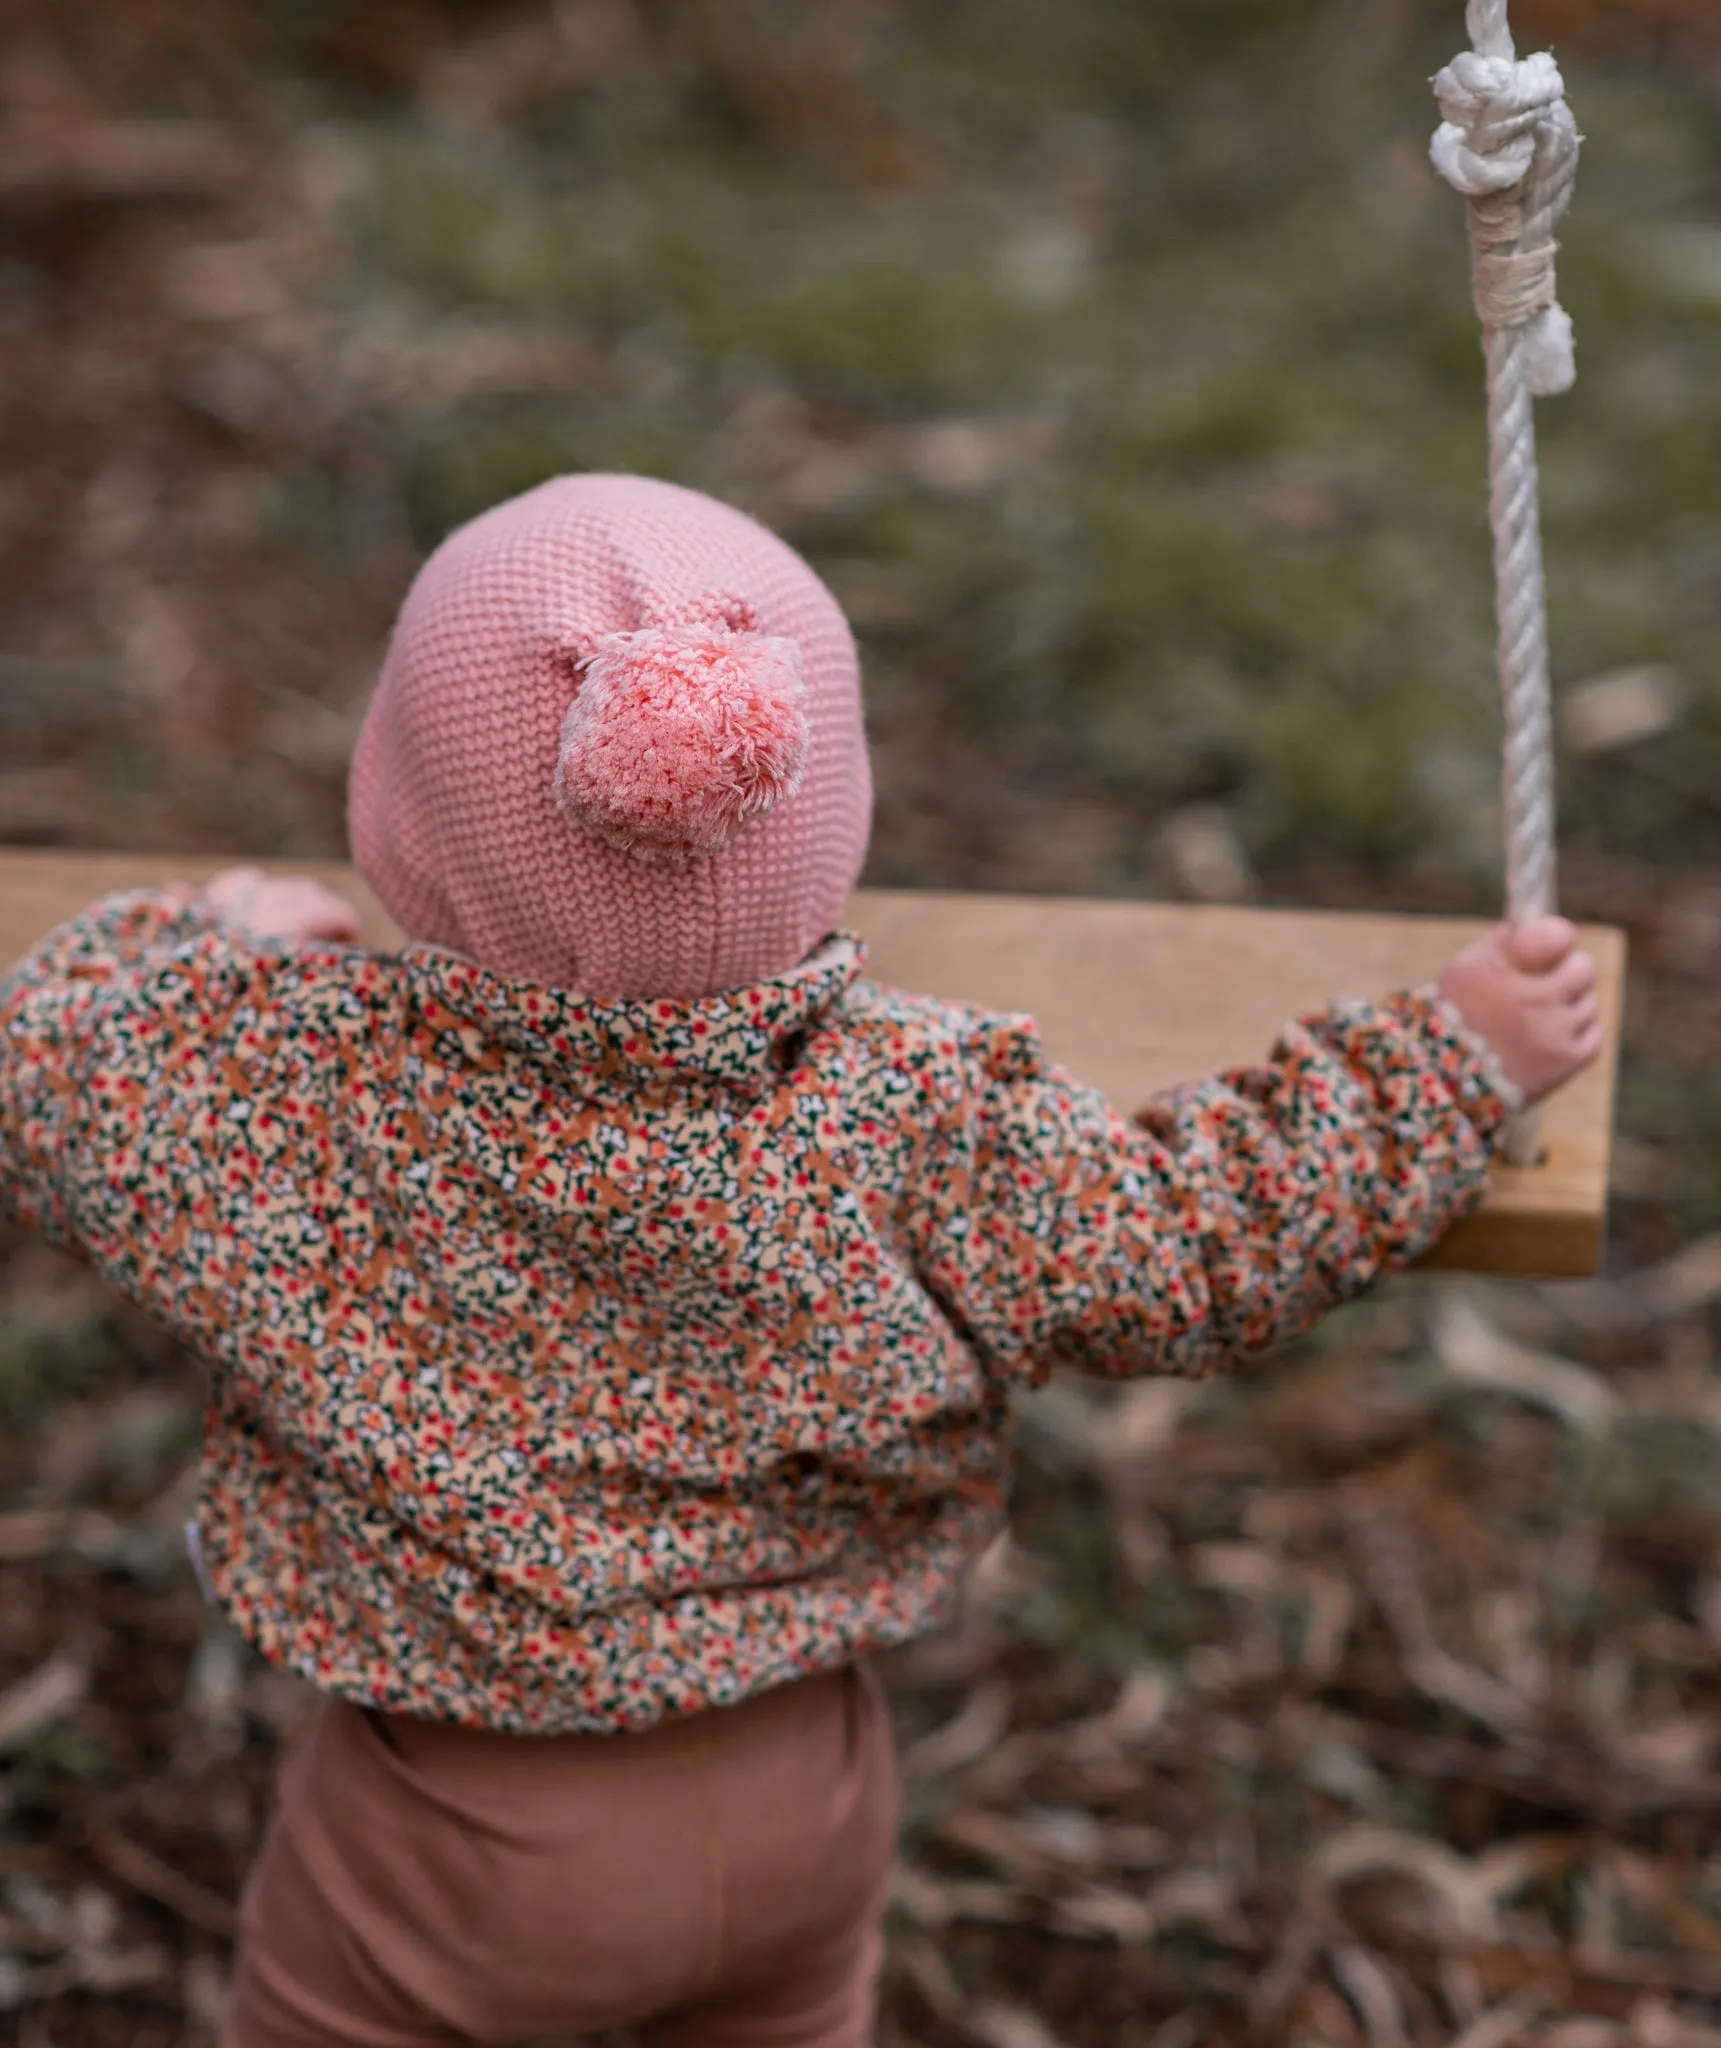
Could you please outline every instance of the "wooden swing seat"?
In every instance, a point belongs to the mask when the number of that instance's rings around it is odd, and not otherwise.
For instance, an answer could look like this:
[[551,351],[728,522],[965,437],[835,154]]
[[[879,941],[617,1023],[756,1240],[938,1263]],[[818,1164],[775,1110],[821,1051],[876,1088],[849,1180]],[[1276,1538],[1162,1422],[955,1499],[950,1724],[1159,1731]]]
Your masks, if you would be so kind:
[[[872,972],[884,981],[1036,1017],[1052,1055],[1128,1112],[1170,1084],[1263,1056],[1285,1019],[1342,995],[1370,996],[1428,981],[1456,948],[1488,927],[1464,920],[1355,913],[865,890],[853,899],[850,922],[868,942]],[[1593,1068],[1548,1103],[1544,1115],[1545,1162],[1532,1170],[1497,1166],[1484,1204],[1449,1235],[1426,1263],[1446,1268],[1525,1276],[1579,1276],[1595,1271],[1602,1249],[1625,941],[1613,927],[1585,927],[1584,941],[1596,963],[1608,1046]],[[235,858],[0,851],[0,963],[11,963],[57,924],[107,892],[183,879],[198,883]],[[261,863],[320,877],[356,904],[370,943],[392,947],[400,936],[357,875],[332,863]]]

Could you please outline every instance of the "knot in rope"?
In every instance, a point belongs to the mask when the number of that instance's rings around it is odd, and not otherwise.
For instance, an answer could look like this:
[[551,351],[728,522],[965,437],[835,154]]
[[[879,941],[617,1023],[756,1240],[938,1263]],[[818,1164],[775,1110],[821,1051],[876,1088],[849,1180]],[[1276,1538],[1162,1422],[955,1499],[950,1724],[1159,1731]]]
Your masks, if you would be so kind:
[[1431,158],[1442,176],[1470,202],[1473,291],[1478,315],[1486,328],[1522,330],[1530,388],[1539,397],[1569,389],[1576,377],[1571,321],[1557,300],[1554,229],[1571,201],[1581,137],[1564,99],[1564,83],[1552,56],[1542,51],[1520,60],[1508,54],[1468,51],[1438,73],[1433,85],[1444,118],[1431,143]]

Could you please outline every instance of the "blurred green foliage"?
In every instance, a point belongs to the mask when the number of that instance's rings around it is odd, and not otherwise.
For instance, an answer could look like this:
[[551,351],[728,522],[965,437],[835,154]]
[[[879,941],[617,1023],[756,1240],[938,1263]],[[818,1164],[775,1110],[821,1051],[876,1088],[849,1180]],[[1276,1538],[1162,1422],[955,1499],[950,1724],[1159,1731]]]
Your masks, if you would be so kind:
[[[442,404],[407,422],[404,508],[419,542],[558,468],[638,466],[741,497],[807,549],[858,614],[881,740],[936,706],[1017,785],[1094,795],[1143,820],[1188,798],[1228,797],[1251,854],[1270,873],[1324,854],[1380,874],[1436,870],[1485,901],[1493,871],[1491,679],[1480,380],[1459,207],[1426,168],[1430,73],[1454,48],[1458,9],[1410,4],[1027,4],[716,8],[688,3],[641,9],[611,59],[499,122],[456,122],[414,100],[356,110],[327,88],[320,112],[351,164],[353,290],[399,303],[407,320],[545,322],[590,344],[593,376],[578,390]],[[1701,81],[1620,66],[1575,69],[1571,89],[1590,142],[1563,272],[1583,359],[1578,392],[1543,410],[1554,627],[1562,676],[1651,659],[1675,662],[1700,689],[1678,756],[1688,778],[1721,766],[1713,452],[1721,422],[1721,289],[1676,260],[1666,230],[1702,221],[1721,187],[1721,125]],[[1669,814],[1653,770],[1633,762],[1574,772],[1566,806],[1569,837],[1660,859],[1714,839],[1711,817]],[[970,425],[980,457],[944,480],[899,459],[905,429],[951,419]],[[807,463],[763,460],[743,421],[771,396],[792,404]],[[850,460],[821,484],[811,457],[830,447]]]

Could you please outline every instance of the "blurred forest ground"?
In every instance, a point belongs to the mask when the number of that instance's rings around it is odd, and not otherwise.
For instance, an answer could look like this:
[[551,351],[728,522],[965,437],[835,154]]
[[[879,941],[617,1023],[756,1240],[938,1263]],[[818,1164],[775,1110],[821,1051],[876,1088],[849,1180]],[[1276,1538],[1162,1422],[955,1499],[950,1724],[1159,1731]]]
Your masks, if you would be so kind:
[[[0,35],[0,843],[340,854],[342,770],[389,619],[421,552],[461,517],[560,468],[637,466],[730,496],[787,534],[833,583],[861,634],[880,781],[873,881],[1485,910],[1499,890],[1481,390],[1459,206],[1428,171],[1429,76],[1463,41],[1457,0],[566,0],[559,6],[419,0],[4,0]],[[1612,1268],[1568,1289],[1402,1285],[1234,1388],[1053,1389],[1026,1413],[1019,1544],[982,1574],[963,1624],[895,1670],[913,1791],[891,1948],[889,2039],[1024,2048],[1241,2043],[1689,2048],[1721,2045],[1721,1412],[1711,1368],[1721,1276],[1721,633],[1721,12],[1708,0],[1518,0],[1520,42],[1554,40],[1589,144],[1561,270],[1579,338],[1579,387],[1541,410],[1569,908],[1627,924],[1635,950]],[[31,2048],[205,2042],[274,1754],[303,1699],[204,1620],[177,1547],[197,1420],[196,1369],[72,1267],[18,1241],[0,1274],[0,2001]]]

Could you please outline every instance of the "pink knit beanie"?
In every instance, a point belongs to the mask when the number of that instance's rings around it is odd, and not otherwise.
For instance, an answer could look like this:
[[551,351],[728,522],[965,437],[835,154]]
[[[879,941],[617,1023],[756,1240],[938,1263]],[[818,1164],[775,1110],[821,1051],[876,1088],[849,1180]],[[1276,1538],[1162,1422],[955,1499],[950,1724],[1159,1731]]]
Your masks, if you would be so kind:
[[558,478],[486,513],[451,535],[426,562],[405,600],[353,760],[347,814],[355,864],[410,937],[459,951],[497,973],[606,997],[699,997],[785,973],[835,926],[866,854],[872,799],[854,643],[837,602],[796,552],[746,516],[696,492],[640,477],[591,475]]

